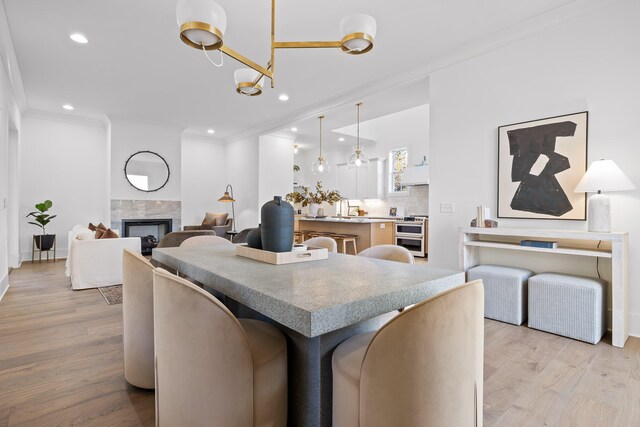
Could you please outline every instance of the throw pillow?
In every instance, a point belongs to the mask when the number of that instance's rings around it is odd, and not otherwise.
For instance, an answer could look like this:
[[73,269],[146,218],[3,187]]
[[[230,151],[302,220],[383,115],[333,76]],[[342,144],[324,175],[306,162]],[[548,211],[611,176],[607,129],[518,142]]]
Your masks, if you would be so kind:
[[227,223],[228,213],[213,213],[207,212],[204,219],[202,223],[203,226],[223,226]]
[[101,229],[96,229],[95,232],[95,239],[100,239],[105,233],[105,231]]
[[99,223],[99,224],[100,225],[96,226],[91,223],[89,223],[88,227],[90,231],[95,231],[98,229],[105,231],[107,230],[107,228],[103,223]]
[[112,230],[111,229],[107,229],[104,233],[101,238],[104,239],[119,238],[118,234]]

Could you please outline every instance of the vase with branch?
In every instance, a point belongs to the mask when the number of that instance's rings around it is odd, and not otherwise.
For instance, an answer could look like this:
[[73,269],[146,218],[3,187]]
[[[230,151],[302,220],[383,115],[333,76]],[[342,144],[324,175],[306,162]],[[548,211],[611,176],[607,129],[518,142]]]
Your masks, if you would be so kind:
[[315,187],[315,191],[311,191],[309,187],[302,186],[302,191],[295,191],[286,195],[286,200],[293,203],[300,203],[304,207],[309,206],[309,215],[314,217],[318,215],[318,210],[323,202],[327,202],[331,207],[335,203],[343,199],[338,190],[324,190],[320,181],[318,181]]

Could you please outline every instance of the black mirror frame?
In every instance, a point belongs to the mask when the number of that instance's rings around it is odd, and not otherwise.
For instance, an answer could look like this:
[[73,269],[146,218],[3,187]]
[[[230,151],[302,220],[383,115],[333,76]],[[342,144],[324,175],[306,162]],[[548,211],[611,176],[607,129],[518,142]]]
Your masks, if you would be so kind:
[[[142,150],[133,154],[128,158],[126,162],[123,170],[127,181],[132,187],[139,191],[147,193],[155,192],[160,190],[166,186],[169,181],[171,173],[170,168],[167,162],[164,157],[155,152],[147,150]],[[127,166],[130,160],[135,156],[142,153],[146,153],[153,154],[159,157],[163,161],[166,166],[167,170],[167,177],[164,183],[159,187],[155,189],[151,190],[143,190],[135,186],[128,178],[126,170],[127,170]]]

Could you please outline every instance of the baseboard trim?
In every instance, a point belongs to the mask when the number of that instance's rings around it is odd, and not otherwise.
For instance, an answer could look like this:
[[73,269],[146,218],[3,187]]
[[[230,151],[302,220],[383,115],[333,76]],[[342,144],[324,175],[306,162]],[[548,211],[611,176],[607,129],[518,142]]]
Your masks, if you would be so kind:
[[9,278],[9,274],[7,273],[0,281],[0,302],[6,293],[9,287],[9,283],[8,278]]
[[[28,252],[22,252],[20,255],[20,263],[27,262],[32,263],[32,258],[31,260],[32,255],[30,251]],[[68,255],[68,249],[63,249],[61,250],[57,250],[56,255],[56,260],[66,259]],[[46,254],[43,254],[42,261],[45,262],[46,260]],[[53,259],[53,254],[50,254],[50,261],[54,260]],[[38,262],[37,256],[34,262]]]

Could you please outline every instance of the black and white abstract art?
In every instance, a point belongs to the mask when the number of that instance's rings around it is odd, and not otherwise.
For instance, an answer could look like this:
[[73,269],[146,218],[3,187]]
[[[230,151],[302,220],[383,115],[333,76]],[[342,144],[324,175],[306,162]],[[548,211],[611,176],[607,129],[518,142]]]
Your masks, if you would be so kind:
[[586,171],[587,157],[588,112],[583,112],[568,115],[509,125],[499,127],[498,218],[586,220],[586,194],[574,192],[575,187]]

